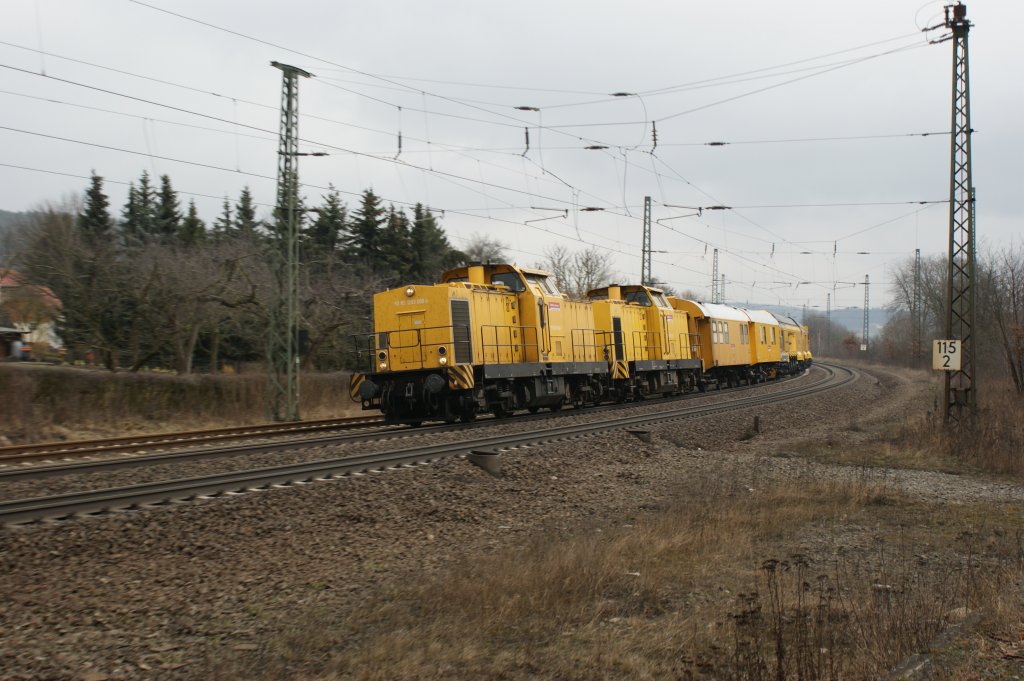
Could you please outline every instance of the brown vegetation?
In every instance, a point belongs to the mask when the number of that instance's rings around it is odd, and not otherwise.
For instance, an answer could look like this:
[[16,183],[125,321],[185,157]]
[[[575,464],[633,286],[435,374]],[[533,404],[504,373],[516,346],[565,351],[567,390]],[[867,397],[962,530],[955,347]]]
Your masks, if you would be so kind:
[[[739,469],[732,476],[709,473],[681,481],[670,507],[618,528],[539,537],[523,549],[472,560],[440,576],[395,587],[373,597],[364,608],[346,617],[327,612],[297,625],[257,662],[272,677],[274,667],[330,656],[329,679],[499,679],[556,678],[877,679],[972,613],[984,613],[987,628],[1006,637],[1019,633],[1019,594],[1009,587],[1022,577],[1022,523],[1009,509],[986,507],[949,515],[933,505],[910,501],[867,475],[841,481],[762,479],[754,489],[738,483]],[[243,670],[222,670],[226,678]]]
[[[161,373],[114,373],[80,368],[0,364],[0,433],[13,443],[179,430],[190,428],[238,425],[266,421],[265,375],[261,372],[238,375],[197,375],[182,377]],[[303,374],[301,414],[306,418],[325,418],[344,415],[355,407],[348,394],[348,375],[340,372],[327,374]]]

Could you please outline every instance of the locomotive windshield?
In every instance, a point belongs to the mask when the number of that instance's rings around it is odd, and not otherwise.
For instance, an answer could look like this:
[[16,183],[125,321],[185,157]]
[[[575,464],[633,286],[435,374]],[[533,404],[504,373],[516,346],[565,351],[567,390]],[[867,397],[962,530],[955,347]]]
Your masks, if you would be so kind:
[[518,273],[513,272],[491,274],[491,285],[502,285],[508,287],[511,291],[516,293],[525,291],[526,287]]
[[671,307],[663,293],[655,291],[651,291],[650,293],[655,303],[658,307],[671,309]]
[[646,307],[650,307],[652,304],[646,290],[641,289],[630,291],[623,294],[623,300],[628,303],[631,303]]
[[545,293],[551,295],[557,295],[560,293],[549,278],[534,274],[526,274],[525,276],[528,283],[536,285]]

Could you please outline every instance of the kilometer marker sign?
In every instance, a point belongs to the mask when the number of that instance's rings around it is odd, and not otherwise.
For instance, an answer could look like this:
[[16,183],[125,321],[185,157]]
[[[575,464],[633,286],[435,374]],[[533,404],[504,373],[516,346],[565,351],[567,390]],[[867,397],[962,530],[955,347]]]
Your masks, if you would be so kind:
[[959,371],[961,368],[961,341],[954,339],[952,340],[933,340],[933,351],[932,366],[933,370],[942,371]]

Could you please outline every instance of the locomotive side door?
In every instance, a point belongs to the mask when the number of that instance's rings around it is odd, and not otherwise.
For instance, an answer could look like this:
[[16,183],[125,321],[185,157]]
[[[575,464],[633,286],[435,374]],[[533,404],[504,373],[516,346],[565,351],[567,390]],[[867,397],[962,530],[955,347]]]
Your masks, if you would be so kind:
[[399,330],[390,340],[393,348],[398,350],[400,363],[402,368],[417,368],[422,365],[424,357],[423,339],[421,338],[424,325],[424,311],[411,310],[397,313]]

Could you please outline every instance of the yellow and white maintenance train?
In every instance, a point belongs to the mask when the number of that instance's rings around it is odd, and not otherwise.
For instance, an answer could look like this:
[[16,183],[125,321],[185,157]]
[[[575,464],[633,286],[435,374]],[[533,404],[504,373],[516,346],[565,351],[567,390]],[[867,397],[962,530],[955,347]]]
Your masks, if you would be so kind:
[[666,296],[661,289],[637,285],[613,285],[589,291],[586,301],[573,301],[556,289],[551,273],[507,264],[469,265],[446,272],[438,284],[404,286],[374,295],[374,333],[360,340],[363,371],[352,374],[350,394],[366,410],[381,410],[389,423],[419,424],[426,420],[470,421],[483,411],[502,417],[518,410],[560,409],[568,403],[576,407],[762,381],[803,370],[811,364],[807,330],[789,317]]

